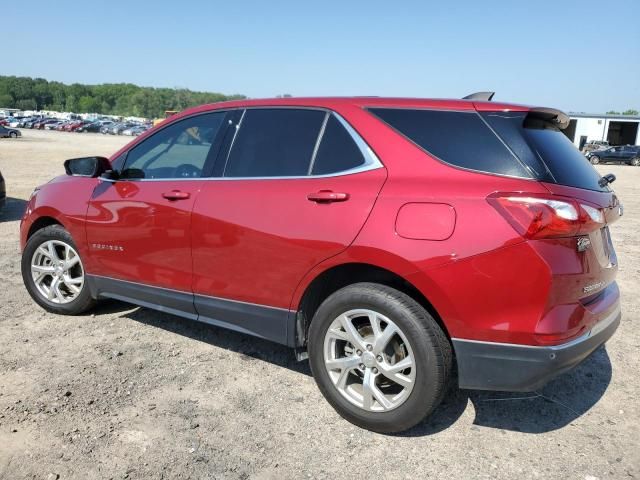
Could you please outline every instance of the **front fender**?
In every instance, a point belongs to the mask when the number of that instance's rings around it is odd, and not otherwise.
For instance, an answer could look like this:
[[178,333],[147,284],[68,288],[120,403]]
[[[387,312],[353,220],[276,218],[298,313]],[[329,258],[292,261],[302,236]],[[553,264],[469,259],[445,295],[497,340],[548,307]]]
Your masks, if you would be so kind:
[[72,235],[86,268],[90,268],[90,260],[85,231],[85,222],[89,199],[98,181],[96,178],[61,176],[42,186],[34,193],[27,206],[20,228],[20,240],[21,248],[24,249],[33,225],[45,218],[51,219],[60,224]]

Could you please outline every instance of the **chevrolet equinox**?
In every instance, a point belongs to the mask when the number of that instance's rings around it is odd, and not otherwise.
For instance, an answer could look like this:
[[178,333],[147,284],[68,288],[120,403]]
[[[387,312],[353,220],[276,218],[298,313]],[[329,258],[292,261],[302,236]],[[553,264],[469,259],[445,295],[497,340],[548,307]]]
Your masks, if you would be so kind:
[[459,388],[529,392],[584,360],[613,334],[621,319],[616,258],[608,226],[622,216],[622,207],[610,186],[614,175],[601,177],[561,131],[570,120],[559,110],[491,102],[492,95],[481,93],[458,100],[372,98],[295,98],[233,101],[188,109],[140,136],[109,158],[91,157],[66,160],[64,174],[35,189],[21,223],[22,275],[28,292],[39,305],[52,313],[73,315],[88,311],[100,298],[112,298],[249,334],[295,348],[298,359],[308,358],[319,389],[340,415],[357,425],[382,433],[409,429],[435,410],[453,379]]

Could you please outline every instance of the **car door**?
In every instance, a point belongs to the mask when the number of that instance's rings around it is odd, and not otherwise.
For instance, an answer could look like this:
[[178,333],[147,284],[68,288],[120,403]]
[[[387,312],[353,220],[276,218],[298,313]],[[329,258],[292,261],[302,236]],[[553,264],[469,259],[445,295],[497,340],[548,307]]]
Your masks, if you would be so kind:
[[593,150],[592,154],[597,156],[600,158],[601,162],[612,161],[615,159],[615,155],[614,148],[611,147],[600,150]]
[[621,150],[620,155],[620,159],[624,162],[628,162],[634,155],[634,151],[633,147],[629,146],[623,146]]
[[90,254],[89,274],[93,274],[97,289],[117,298],[132,297],[152,303],[166,303],[172,309],[193,313],[192,295],[191,226],[191,211],[202,186],[202,172],[208,159],[214,158],[219,144],[217,140],[227,127],[224,123],[225,111],[194,116],[174,122],[136,144],[127,152],[117,180],[99,182],[90,200],[86,222],[86,231]]
[[386,178],[386,171],[358,134],[339,115],[321,110],[288,108],[258,108],[243,110],[227,141],[230,147],[222,152],[215,165],[214,178],[204,183],[194,207],[192,234],[194,267],[194,301],[201,320],[251,333],[282,343],[287,343],[290,302],[296,287],[306,273],[320,262],[343,251],[354,239],[364,223]]
[[609,149],[608,150],[605,158],[607,161],[616,162],[621,160],[622,151],[622,147],[613,147]]

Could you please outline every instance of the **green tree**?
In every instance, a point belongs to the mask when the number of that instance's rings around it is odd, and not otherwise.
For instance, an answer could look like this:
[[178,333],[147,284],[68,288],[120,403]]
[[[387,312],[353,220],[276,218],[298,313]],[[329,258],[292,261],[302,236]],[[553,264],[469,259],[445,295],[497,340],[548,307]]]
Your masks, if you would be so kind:
[[80,97],[78,104],[78,111],[82,113],[95,113],[99,110],[101,106],[96,98],[87,95]]
[[639,114],[638,110],[633,109],[629,109],[621,113],[624,115],[636,116]]
[[6,93],[0,93],[0,108],[14,108],[15,105],[13,97],[10,94]]
[[15,108],[17,108],[21,110],[36,110],[37,108],[36,100],[32,98],[28,99],[21,99],[15,102]]
[[69,85],[40,78],[0,76],[0,107],[12,108],[20,104],[32,108],[83,113],[115,114],[125,116],[162,117],[165,110],[180,110],[196,105],[245,98],[240,94],[228,95],[212,92],[196,92],[181,88],[161,88],[141,87],[130,83],[89,85],[76,83]]

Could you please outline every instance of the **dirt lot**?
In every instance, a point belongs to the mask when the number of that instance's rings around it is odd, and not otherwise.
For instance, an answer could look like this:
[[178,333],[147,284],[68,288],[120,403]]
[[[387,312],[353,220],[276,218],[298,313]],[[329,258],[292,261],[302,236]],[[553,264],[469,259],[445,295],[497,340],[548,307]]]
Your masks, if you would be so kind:
[[267,342],[116,302],[103,303],[91,316],[63,317],[45,313],[31,301],[22,285],[19,268],[18,226],[25,201],[35,186],[62,172],[63,159],[86,154],[110,154],[128,140],[122,137],[25,130],[21,140],[0,140],[0,169],[7,180],[9,203],[0,217],[0,272],[5,282],[0,290],[0,478],[80,478],[444,478],[515,478],[620,479],[640,477],[640,370],[639,287],[640,261],[640,168],[607,165],[598,169],[618,175],[615,187],[626,207],[626,217],[612,228],[620,263],[619,283],[623,294],[624,320],[616,336],[579,368],[531,395],[453,392],[431,418],[403,436],[375,435],[344,422],[324,401],[311,378],[307,363],[296,363],[290,350]]

